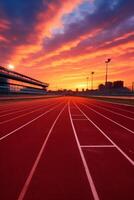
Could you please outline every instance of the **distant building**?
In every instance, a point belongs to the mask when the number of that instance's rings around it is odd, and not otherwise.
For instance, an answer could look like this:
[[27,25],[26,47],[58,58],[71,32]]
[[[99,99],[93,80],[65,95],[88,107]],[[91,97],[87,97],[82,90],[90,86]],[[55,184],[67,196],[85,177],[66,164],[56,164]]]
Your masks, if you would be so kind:
[[104,90],[105,89],[105,85],[104,84],[100,84],[98,87],[99,90]]
[[113,87],[114,89],[123,88],[124,86],[124,82],[120,80],[118,81],[114,81],[113,83]]
[[107,82],[106,81],[105,86],[107,89],[112,89],[113,85],[113,83],[111,82]]
[[111,95],[115,95],[119,94],[117,95],[129,94],[130,92],[130,90],[128,88],[124,87],[124,81],[118,80],[117,81],[111,82],[107,82],[107,84],[103,85],[105,84],[101,84],[98,86],[98,90],[99,94]]

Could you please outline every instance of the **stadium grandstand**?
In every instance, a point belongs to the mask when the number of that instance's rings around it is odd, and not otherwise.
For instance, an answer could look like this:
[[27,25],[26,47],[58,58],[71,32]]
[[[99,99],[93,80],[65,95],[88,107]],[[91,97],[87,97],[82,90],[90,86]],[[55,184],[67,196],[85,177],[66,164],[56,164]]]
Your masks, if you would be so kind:
[[0,94],[9,94],[13,93],[22,94],[45,94],[49,85],[50,84],[46,83],[39,81],[35,79],[19,73],[11,70],[9,70],[1,66],[0,67]]

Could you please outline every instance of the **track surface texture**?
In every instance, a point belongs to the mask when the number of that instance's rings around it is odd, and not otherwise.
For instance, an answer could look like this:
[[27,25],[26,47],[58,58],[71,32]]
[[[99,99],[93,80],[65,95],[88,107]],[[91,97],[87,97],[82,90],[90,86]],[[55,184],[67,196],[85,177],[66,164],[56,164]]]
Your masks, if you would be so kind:
[[118,104],[78,97],[61,97],[49,99],[26,100],[15,102],[9,102],[0,105],[0,200],[134,200],[134,106]]

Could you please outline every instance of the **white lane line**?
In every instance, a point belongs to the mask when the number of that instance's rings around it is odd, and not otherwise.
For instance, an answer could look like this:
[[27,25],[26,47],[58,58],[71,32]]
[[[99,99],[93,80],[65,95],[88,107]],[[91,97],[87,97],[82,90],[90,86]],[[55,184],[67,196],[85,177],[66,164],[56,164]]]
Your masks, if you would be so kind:
[[55,109],[63,103],[60,103],[60,104],[48,110],[44,113],[43,113],[37,117],[24,124],[16,129],[5,135],[1,137],[0,136],[0,141],[1,141],[14,133],[26,126],[30,124],[40,118],[45,115],[51,111]]
[[116,146],[112,145],[81,145],[82,148],[95,148],[93,147],[98,148],[112,148]]
[[[0,118],[6,116],[14,114],[19,112],[23,112],[23,111],[27,110],[27,111],[32,109],[33,110],[37,108],[41,108],[39,107],[43,106],[43,107],[47,105],[40,105],[41,106],[37,106],[33,108],[33,106],[30,106],[30,108],[27,108],[27,106],[25,106],[26,108],[21,109],[20,107],[19,111],[17,108],[17,111],[13,111],[2,115],[0,115]],[[50,105],[50,104],[49,103],[49,105]]]
[[[18,109],[22,109],[26,107],[30,107],[35,106],[38,104],[42,104],[43,105],[44,104],[45,105],[48,103],[46,102],[33,102],[35,103],[28,101],[30,102],[26,102],[24,106],[23,104],[21,105],[17,105],[17,109],[16,106],[15,104],[13,109],[12,105],[8,108],[7,106],[6,110],[4,107],[1,111],[0,109],[0,114],[4,114],[3,113],[5,114],[10,111],[13,112],[18,110]],[[52,101],[51,102],[52,104]]]
[[45,148],[49,138],[59,118],[65,109],[65,107],[68,105],[65,105],[61,110],[57,117],[56,118],[50,129],[46,138],[43,143],[43,144],[38,154],[34,163],[28,176],[21,191],[19,195],[18,200],[23,200],[25,196],[30,184],[36,169],[38,165],[40,160]]
[[132,132],[130,133],[134,134],[134,131],[131,130],[117,122],[113,120],[108,117],[107,117],[101,113],[95,110],[84,104],[80,104],[86,107],[99,115],[107,119],[112,122],[121,127],[129,132]]
[[87,121],[87,119],[71,119],[74,121]]
[[127,107],[134,107],[133,105],[120,103],[118,102],[106,101],[108,100],[94,99],[97,101],[105,102],[110,104],[121,105],[125,106],[125,107],[129,106]]
[[106,133],[100,128],[99,127],[99,126],[92,121],[79,107],[79,106],[75,104],[75,106],[82,112],[80,113],[84,113],[82,114],[87,118],[89,122],[93,124],[104,136],[114,145],[117,149],[124,157],[125,158],[134,166],[134,162],[121,148],[114,142],[113,141],[113,140],[109,138],[111,137],[108,137]]
[[[134,114],[134,112],[121,108],[116,107],[112,105],[111,106],[110,108],[109,105],[105,104],[99,104],[99,106],[106,106],[109,110],[111,108],[115,109],[126,112],[132,114]],[[97,103],[99,103],[98,101]]]
[[[49,105],[44,107],[38,108],[35,109],[30,112],[22,114],[7,120],[3,121],[0,122],[0,124],[3,124],[14,120],[25,116],[35,112],[41,110],[50,106],[51,106],[51,104]],[[54,105],[55,105],[55,104],[54,103]]]
[[82,116],[81,114],[80,114],[73,114],[72,117],[79,116],[83,117]]
[[[21,108],[13,108],[15,109],[11,108],[13,109],[4,109],[0,110],[0,114],[7,114],[7,113],[16,111]],[[27,106],[23,106],[21,107],[22,109],[26,107]]]
[[[16,106],[17,104],[17,108],[20,107],[18,108],[23,108],[30,105],[31,106],[37,105],[32,103],[33,104],[28,104],[31,102],[27,102],[27,105],[26,103],[24,104],[20,104],[18,105],[17,103],[13,105],[9,105],[6,107],[1,108],[0,111],[0,112],[4,113],[1,111],[7,112],[8,111],[12,111],[16,110]],[[18,109],[17,109],[17,110],[18,110]]]
[[91,105],[87,104],[90,106],[90,105],[96,107],[97,107],[101,109],[102,109],[115,114],[126,118],[132,120],[134,120],[134,118],[129,117],[125,115],[118,113],[107,108],[105,108],[101,106],[90,104]]
[[71,114],[70,105],[70,103],[68,103],[68,110],[71,123],[75,138],[78,148],[82,162],[85,170],[88,181],[94,198],[94,200],[99,200],[99,197],[95,186],[90,172],[88,166],[86,162],[86,160],[84,156],[84,154],[81,148],[77,135],[73,122]]

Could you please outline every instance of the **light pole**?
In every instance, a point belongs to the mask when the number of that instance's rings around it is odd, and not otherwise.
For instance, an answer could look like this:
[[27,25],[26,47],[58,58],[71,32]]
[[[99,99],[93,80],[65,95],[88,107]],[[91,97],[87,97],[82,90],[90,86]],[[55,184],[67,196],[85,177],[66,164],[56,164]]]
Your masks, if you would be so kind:
[[109,58],[105,61],[106,65],[106,70],[105,81],[105,85],[107,88],[108,76],[108,64],[111,60],[111,58]]
[[87,91],[88,89],[89,77],[85,78],[87,79]]
[[91,72],[91,90],[93,90],[93,78],[94,72]]

